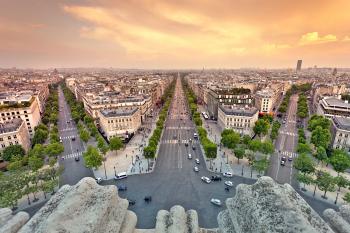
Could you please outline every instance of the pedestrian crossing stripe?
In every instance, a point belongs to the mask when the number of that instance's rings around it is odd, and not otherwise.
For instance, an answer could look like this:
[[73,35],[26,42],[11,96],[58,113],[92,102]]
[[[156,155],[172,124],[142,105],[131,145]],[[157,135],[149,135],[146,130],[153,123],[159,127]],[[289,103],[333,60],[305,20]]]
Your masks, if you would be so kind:
[[76,152],[78,153],[74,153],[62,156],[64,159],[68,159],[77,157],[82,156],[82,153],[84,152]]
[[282,134],[284,134],[292,136],[298,136],[296,135],[298,134],[289,132],[281,131],[279,132]]
[[61,139],[70,139],[74,137],[76,137],[76,135],[73,135],[69,136],[61,137]]
[[75,130],[75,128],[67,128],[60,130],[61,131],[68,131]]
[[169,126],[165,129],[194,129],[194,127],[184,126],[177,127],[175,126]]
[[298,155],[298,153],[286,151],[282,151],[281,154],[282,155],[287,156],[285,157],[293,156],[291,157],[296,158]]
[[[176,140],[162,140],[161,143],[164,144],[171,144],[184,143],[182,144],[186,143],[189,143],[189,140],[179,140],[181,141],[174,139]],[[192,144],[196,144],[199,142],[195,141],[192,141]]]

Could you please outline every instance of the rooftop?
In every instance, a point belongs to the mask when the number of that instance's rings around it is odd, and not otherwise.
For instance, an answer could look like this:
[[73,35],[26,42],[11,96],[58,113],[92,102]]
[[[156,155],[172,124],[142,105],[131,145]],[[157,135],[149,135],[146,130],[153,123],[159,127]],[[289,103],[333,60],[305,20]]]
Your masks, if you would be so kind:
[[221,95],[244,95],[249,94],[251,93],[250,89],[244,88],[240,87],[242,88],[238,88],[222,89],[218,89],[216,88],[211,90],[218,94]]
[[1,134],[15,131],[20,127],[23,121],[23,120],[19,118],[15,118],[8,122],[2,123],[0,123],[0,132]]
[[24,92],[22,93],[6,93],[0,94],[0,109],[15,108],[29,107],[34,100],[34,97],[32,92]]
[[326,105],[323,107],[334,108],[339,108],[350,109],[350,104],[346,101],[333,97],[327,97],[323,99],[323,103]]
[[250,117],[254,115],[258,112],[258,109],[254,107],[244,107],[232,105],[220,105],[219,108],[227,115],[244,116],[248,116]]
[[126,109],[106,109],[99,111],[106,117],[113,117],[128,116],[132,115],[139,110],[137,109],[139,108],[134,107],[136,108]]
[[334,116],[332,119],[334,124],[335,124],[338,129],[346,130],[350,131],[350,118],[342,117],[338,116]]

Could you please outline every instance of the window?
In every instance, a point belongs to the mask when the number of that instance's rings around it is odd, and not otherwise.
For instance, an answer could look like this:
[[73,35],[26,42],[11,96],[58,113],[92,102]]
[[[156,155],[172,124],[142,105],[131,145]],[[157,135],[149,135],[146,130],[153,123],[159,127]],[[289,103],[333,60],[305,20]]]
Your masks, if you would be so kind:
[[4,149],[5,145],[6,144],[1,144]]
[[25,117],[28,117],[28,115],[25,115]]
[[1,116],[5,116],[5,114],[3,113],[1,113]]
[[20,114],[19,110],[18,112],[17,110],[17,114]]
[[15,115],[15,112],[12,112],[12,115]]
[[28,123],[27,121],[27,125],[30,125],[29,121]]
[[26,121],[29,121],[29,119],[26,119]]
[[29,133],[32,133],[32,130],[30,128]]
[[0,138],[0,141],[3,141],[3,138]]
[[13,143],[11,142],[9,142],[9,145],[13,145]]
[[13,138],[16,139],[17,137],[17,135],[14,135]]
[[19,144],[18,141],[15,141],[15,144]]
[[11,136],[8,136],[8,139],[11,140]]
[[25,113],[27,113],[26,109],[24,112]]

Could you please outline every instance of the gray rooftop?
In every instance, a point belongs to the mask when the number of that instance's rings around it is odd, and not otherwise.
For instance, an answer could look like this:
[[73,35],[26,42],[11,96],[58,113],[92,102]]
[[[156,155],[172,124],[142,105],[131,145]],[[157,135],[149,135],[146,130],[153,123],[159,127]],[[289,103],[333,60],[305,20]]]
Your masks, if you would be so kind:
[[19,118],[16,118],[4,123],[0,123],[0,132],[1,134],[15,131],[20,127],[23,121],[23,120]]
[[106,109],[99,111],[106,117],[114,117],[129,116],[133,115],[137,110],[138,112],[138,108],[134,107],[136,108],[126,109]]
[[342,117],[338,116],[334,116],[332,119],[334,124],[335,124],[338,129],[346,130],[350,131],[350,118]]
[[345,102],[345,101],[339,99],[334,97],[329,97],[331,98],[325,98],[322,100],[326,103],[326,107],[343,108],[350,109],[350,104]]
[[219,107],[226,115],[243,116],[247,116],[251,117],[258,112],[258,109],[254,107],[250,107],[244,108],[239,106],[229,105],[220,105]]

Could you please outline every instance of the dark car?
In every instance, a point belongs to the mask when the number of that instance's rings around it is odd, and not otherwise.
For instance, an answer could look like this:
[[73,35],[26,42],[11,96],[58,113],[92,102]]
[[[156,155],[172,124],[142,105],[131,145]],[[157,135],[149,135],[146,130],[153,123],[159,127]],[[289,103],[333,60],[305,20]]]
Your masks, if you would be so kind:
[[123,184],[120,185],[116,187],[118,187],[118,191],[127,191],[127,186]]
[[185,146],[187,147],[188,146],[188,142],[185,142]]
[[145,196],[144,200],[146,201],[144,202],[148,202],[147,203],[152,201],[152,197],[150,196]]
[[197,148],[193,145],[192,148],[194,150]]
[[215,175],[216,176],[212,176],[211,179],[213,181],[220,181],[223,179],[219,176]]
[[75,161],[78,161],[76,162],[80,161],[80,157],[78,156],[76,156],[75,159]]
[[75,137],[72,137],[71,140],[74,141],[75,141]]
[[128,199],[129,205],[131,206],[136,204],[136,201],[131,199]]

